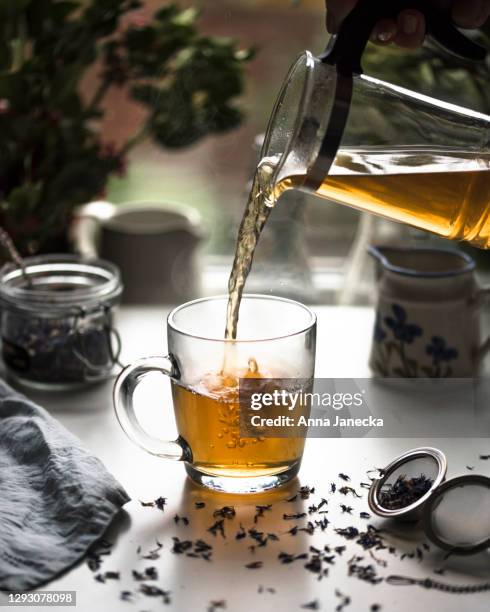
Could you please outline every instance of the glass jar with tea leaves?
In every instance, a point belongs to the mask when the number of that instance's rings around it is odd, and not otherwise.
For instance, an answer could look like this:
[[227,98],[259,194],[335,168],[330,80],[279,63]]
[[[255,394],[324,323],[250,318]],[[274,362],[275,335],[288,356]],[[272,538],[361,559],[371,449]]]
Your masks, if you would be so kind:
[[117,362],[120,349],[119,338],[113,326],[113,312],[122,292],[122,285],[118,269],[110,263],[100,260],[86,261],[76,256],[60,255],[48,255],[24,259],[24,270],[13,264],[6,264],[0,271],[0,289],[2,356],[9,377],[25,385],[46,389],[63,389],[81,386],[108,378]]

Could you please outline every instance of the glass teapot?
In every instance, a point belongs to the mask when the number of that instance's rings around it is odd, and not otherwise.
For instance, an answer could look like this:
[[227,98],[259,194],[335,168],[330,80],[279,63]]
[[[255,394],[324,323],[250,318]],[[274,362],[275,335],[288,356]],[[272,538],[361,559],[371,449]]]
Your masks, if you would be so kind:
[[380,17],[395,16],[403,8],[416,8],[425,14],[428,36],[452,53],[469,60],[483,60],[487,52],[463,36],[450,22],[447,17],[430,8],[424,0],[360,0],[354,10],[344,22],[338,35],[333,37],[323,55],[316,57],[308,51],[303,52],[290,68],[273,109],[262,151],[262,160],[269,160],[272,170],[273,200],[287,189],[298,189],[429,231],[450,239],[466,240],[481,248],[490,248],[490,116],[435,99],[362,74],[360,59],[374,25]]

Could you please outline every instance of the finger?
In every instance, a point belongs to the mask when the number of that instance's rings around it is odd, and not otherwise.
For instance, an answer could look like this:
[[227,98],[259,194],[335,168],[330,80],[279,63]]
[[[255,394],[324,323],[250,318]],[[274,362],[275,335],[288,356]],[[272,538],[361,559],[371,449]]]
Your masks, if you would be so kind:
[[490,0],[455,0],[453,5],[452,16],[455,24],[463,28],[477,28],[483,25],[490,15]]
[[370,38],[371,41],[384,45],[388,44],[393,41],[397,33],[397,25],[394,19],[383,19],[378,22],[374,28]]
[[411,49],[420,47],[424,41],[426,30],[426,24],[423,14],[415,10],[405,10],[400,12],[397,18],[397,32],[394,41],[398,46]]
[[325,0],[327,11],[327,28],[330,33],[336,33],[343,19],[350,13],[357,3],[357,0]]

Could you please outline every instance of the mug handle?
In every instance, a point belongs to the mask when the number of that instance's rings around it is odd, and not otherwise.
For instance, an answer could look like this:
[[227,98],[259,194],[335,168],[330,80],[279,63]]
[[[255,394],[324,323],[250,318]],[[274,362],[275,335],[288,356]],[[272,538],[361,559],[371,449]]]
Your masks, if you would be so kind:
[[151,435],[142,428],[135,414],[133,402],[134,391],[143,378],[150,372],[160,372],[174,380],[178,374],[171,356],[154,356],[140,359],[123,369],[116,380],[113,391],[113,402],[116,415],[121,427],[130,440],[144,450],[153,455],[171,460],[192,462],[192,452],[186,442],[180,436],[174,441],[162,440]]

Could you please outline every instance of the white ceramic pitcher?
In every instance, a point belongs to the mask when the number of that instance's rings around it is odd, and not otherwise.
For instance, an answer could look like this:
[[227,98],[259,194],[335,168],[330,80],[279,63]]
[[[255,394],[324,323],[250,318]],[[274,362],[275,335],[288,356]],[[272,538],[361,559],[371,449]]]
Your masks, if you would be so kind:
[[430,248],[412,248],[385,246],[371,246],[368,251],[376,260],[376,270],[378,297],[370,362],[370,367],[376,375],[384,377],[476,377],[479,373],[483,357],[490,348],[490,337],[483,341],[482,326],[482,310],[490,293],[490,289],[480,287],[475,276],[475,261],[468,255],[461,252]]

